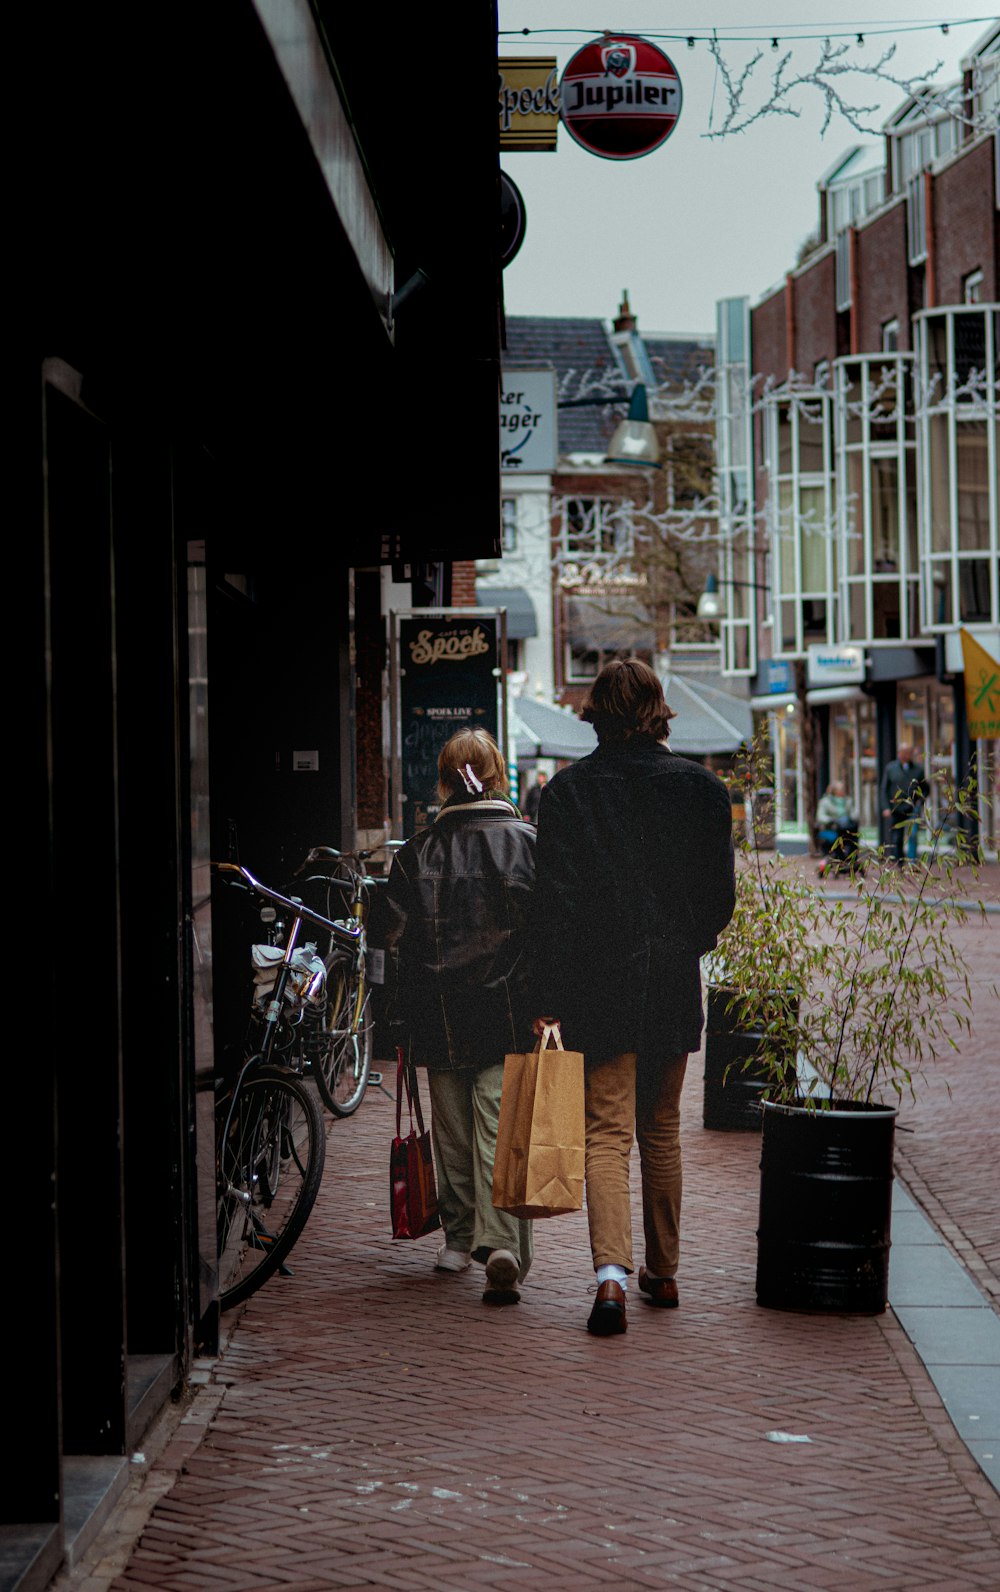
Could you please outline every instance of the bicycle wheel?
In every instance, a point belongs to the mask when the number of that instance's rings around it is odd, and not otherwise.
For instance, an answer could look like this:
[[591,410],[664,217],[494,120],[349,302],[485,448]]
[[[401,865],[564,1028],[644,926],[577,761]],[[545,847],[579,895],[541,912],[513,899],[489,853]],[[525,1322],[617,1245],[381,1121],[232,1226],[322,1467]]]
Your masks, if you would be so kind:
[[219,1108],[219,1124],[217,1213],[220,1307],[225,1311],[248,1297],[280,1266],[298,1238],[315,1201],[321,1181],[325,1157],[325,1135],[322,1113],[311,1089],[279,1067],[261,1067],[247,1075],[234,1102],[230,1095]]
[[328,977],[326,1006],[319,1020],[312,1057],[317,1084],[326,1106],[338,1117],[345,1118],[356,1112],[366,1091],[372,1056],[372,1022],[369,995],[363,964],[358,969],[344,963],[333,966]]

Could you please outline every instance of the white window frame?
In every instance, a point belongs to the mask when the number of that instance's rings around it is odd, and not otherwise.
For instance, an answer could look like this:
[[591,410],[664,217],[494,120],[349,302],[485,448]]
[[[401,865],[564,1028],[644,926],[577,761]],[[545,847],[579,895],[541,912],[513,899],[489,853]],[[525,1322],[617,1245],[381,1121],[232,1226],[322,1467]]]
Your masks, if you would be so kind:
[[[918,358],[917,417],[919,541],[923,627],[930,634],[959,630],[964,622],[962,614],[961,565],[972,562],[985,562],[990,572],[990,613],[986,622],[993,628],[1000,624],[1000,489],[998,479],[1000,446],[997,435],[1000,406],[996,369],[1000,303],[981,303],[921,311],[913,318]],[[987,468],[989,535],[987,548],[965,549],[958,544],[958,426],[969,420],[984,422],[987,442]],[[954,371],[954,318],[977,313],[984,317],[985,388],[971,400],[967,394],[959,399],[948,382],[944,391],[930,383],[930,328],[943,320],[946,325],[946,369]],[[947,545],[944,550],[934,547],[934,501],[931,476],[933,423],[942,416],[947,421],[948,493]],[[938,597],[942,590],[950,597],[942,618]]]
[[[882,353],[844,356],[836,361],[834,416],[837,484],[840,615],[839,640],[869,647],[896,647],[919,638],[920,626],[910,629],[911,602],[919,579],[919,543],[916,564],[911,569],[908,481],[916,466],[916,443],[913,431],[911,392],[913,355],[886,350]],[[897,571],[888,573],[875,570],[873,487],[876,461],[893,459],[897,470],[899,553]],[[893,369],[897,397],[895,438],[872,432],[873,389],[881,386],[888,369]],[[876,586],[898,586],[901,634],[894,637],[874,637]],[[851,597],[859,588],[864,596],[864,621],[861,635],[852,630]],[[861,460],[861,502],[853,502],[851,461]],[[848,390],[859,407],[860,437],[856,440],[849,439],[855,420],[848,412]],[[862,538],[861,570],[854,573],[854,540]],[[848,383],[849,375],[860,376],[860,382]]]
[[[769,486],[768,515],[771,558],[770,605],[773,621],[773,656],[782,658],[805,657],[805,647],[804,603],[820,601],[826,603],[826,642],[831,643],[837,638],[836,503],[832,431],[832,394],[827,390],[784,390],[769,394],[765,400],[765,448]],[[806,588],[803,583],[803,537],[809,527],[802,509],[802,494],[807,491],[822,491],[825,510],[825,569],[822,587]],[[800,432],[802,425],[822,424],[823,465],[821,470],[804,471],[801,467]],[[787,408],[791,434],[791,469],[780,470],[779,427],[781,409]],[[785,647],[782,618],[782,603],[795,603],[795,645]],[[787,589],[782,583],[781,538],[792,537],[792,577]],[[781,524],[781,487],[788,487],[792,507],[791,524]],[[823,421],[815,422],[808,412],[819,405]]]
[[925,193],[924,174],[921,169],[907,183],[906,196],[908,261],[911,266],[916,266],[926,261],[927,255]]
[[[629,557],[632,551],[633,531],[631,520],[632,501],[628,499],[617,499],[579,494],[563,497],[561,505],[561,527],[560,546],[564,559],[581,562],[606,561]],[[571,546],[570,504],[589,504],[584,517],[592,516],[592,546]],[[572,532],[572,539],[578,537],[580,533]]]

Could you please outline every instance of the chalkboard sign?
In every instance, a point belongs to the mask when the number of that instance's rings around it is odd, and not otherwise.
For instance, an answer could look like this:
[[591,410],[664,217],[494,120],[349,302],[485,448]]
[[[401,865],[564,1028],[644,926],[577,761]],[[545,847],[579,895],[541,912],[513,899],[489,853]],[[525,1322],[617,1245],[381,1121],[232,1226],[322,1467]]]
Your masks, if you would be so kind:
[[423,610],[414,614],[396,616],[394,672],[397,681],[394,771],[398,795],[397,818],[406,839],[432,820],[438,809],[437,762],[440,751],[451,736],[464,727],[488,730],[503,748],[504,740],[500,718],[503,640],[501,614],[474,610]]

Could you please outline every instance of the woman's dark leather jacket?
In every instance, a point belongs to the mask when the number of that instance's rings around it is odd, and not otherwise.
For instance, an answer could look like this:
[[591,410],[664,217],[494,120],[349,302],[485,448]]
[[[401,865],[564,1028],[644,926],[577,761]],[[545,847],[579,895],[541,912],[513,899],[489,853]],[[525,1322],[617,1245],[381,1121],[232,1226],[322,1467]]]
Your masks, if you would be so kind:
[[535,829],[502,800],[472,800],[443,808],[436,821],[401,848],[394,859],[386,893],[388,924],[386,940],[389,1013],[396,1030],[407,1038],[411,1060],[432,1069],[484,1068],[502,1063],[506,1053],[532,1048],[529,972],[525,935],[534,876]]

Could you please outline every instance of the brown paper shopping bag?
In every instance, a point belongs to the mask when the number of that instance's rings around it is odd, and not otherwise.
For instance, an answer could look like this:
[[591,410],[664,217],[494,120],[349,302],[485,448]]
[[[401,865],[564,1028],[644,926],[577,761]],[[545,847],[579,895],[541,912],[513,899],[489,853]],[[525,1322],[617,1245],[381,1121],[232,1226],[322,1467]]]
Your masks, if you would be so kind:
[[582,1053],[564,1050],[558,1024],[546,1025],[537,1048],[531,1053],[506,1055],[493,1177],[493,1205],[522,1219],[543,1218],[581,1210],[583,1202],[584,1170],[584,1078]]

